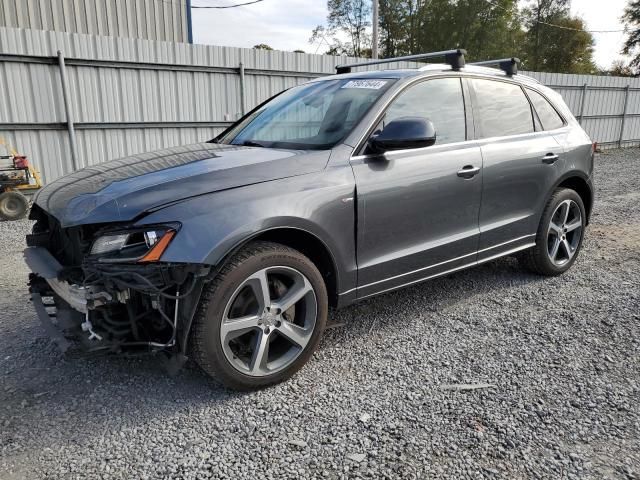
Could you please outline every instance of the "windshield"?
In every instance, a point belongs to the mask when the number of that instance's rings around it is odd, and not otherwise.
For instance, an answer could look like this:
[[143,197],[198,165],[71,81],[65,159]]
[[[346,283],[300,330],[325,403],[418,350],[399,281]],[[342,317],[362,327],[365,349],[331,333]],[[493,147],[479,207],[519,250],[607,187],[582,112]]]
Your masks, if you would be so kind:
[[389,87],[395,81],[391,79],[344,79],[313,82],[293,88],[277,96],[255,111],[228,132],[219,142],[227,144],[298,149],[329,149],[339,142],[351,131],[373,104]]

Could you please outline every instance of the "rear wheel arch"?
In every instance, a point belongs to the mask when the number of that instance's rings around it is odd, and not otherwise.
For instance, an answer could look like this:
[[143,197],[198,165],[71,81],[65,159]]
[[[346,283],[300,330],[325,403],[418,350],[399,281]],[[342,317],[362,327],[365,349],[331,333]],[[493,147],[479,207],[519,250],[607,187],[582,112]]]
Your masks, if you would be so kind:
[[587,182],[586,179],[578,175],[573,175],[567,177],[560,181],[560,183],[553,189],[555,190],[559,188],[567,188],[575,191],[582,199],[586,213],[586,222],[588,225],[592,207],[593,197],[593,193],[591,188]]
[[550,188],[543,200],[543,204],[540,209],[540,217],[536,220],[540,221],[543,208],[556,190],[563,188],[567,188],[575,191],[581,198],[585,207],[587,224],[588,224],[592,208],[593,196],[593,192],[588,182],[589,178],[587,175],[580,171],[570,171],[561,176]]

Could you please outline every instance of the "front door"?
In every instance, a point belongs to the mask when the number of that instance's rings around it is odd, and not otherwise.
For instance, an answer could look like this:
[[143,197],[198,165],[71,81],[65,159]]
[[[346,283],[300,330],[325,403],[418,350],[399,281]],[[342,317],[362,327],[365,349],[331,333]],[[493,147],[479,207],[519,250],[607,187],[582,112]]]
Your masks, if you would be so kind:
[[478,219],[482,184],[482,159],[479,146],[474,141],[467,141],[464,97],[460,78],[451,77],[428,80],[409,86],[388,107],[380,127],[397,118],[419,116],[431,120],[435,127],[437,137],[435,145],[425,148],[390,151],[382,155],[361,155],[351,159],[357,187],[358,236],[357,240],[358,278],[358,297],[364,297],[414,283],[474,263],[479,235]]

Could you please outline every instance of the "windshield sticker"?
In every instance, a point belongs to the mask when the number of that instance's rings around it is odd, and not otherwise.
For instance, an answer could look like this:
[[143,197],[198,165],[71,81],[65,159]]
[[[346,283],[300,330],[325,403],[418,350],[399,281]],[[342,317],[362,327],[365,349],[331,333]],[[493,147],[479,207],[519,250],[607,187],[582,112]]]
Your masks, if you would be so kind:
[[348,82],[340,88],[372,89],[378,90],[386,85],[387,81],[383,80],[353,80]]

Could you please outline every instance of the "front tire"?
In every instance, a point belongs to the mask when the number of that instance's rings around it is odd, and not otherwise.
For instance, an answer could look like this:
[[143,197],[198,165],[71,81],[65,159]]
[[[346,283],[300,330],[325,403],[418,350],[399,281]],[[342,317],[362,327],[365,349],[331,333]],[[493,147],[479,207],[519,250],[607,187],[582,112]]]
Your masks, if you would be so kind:
[[232,257],[221,270],[214,280],[206,286],[195,318],[191,336],[192,355],[204,371],[230,388],[237,390],[251,390],[278,383],[290,377],[306,363],[317,346],[326,323],[328,310],[328,301],[326,287],[321,274],[312,262],[299,252],[283,245],[267,242],[253,242]]
[[586,224],[586,214],[584,204],[578,193],[573,190],[565,188],[561,188],[554,191],[546,205],[536,235],[536,245],[523,253],[519,258],[524,266],[535,273],[547,276],[557,276],[567,271],[574,263],[581,248]]

